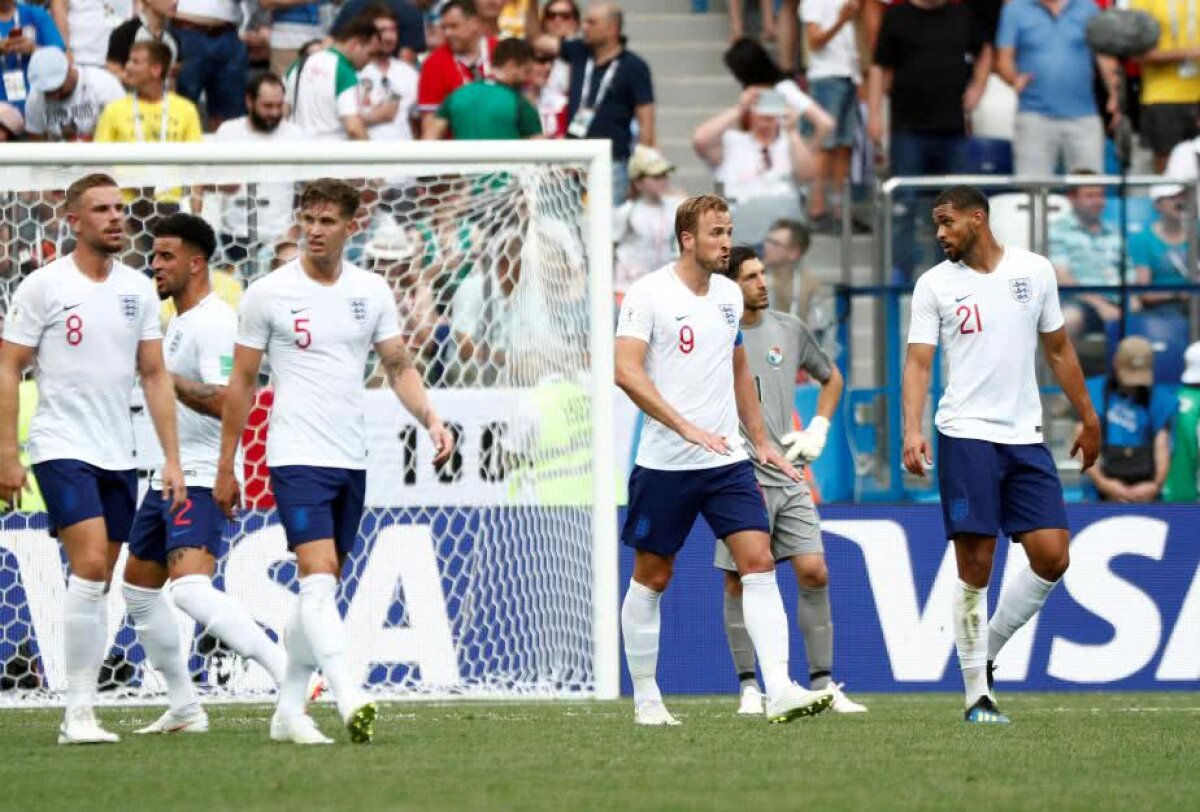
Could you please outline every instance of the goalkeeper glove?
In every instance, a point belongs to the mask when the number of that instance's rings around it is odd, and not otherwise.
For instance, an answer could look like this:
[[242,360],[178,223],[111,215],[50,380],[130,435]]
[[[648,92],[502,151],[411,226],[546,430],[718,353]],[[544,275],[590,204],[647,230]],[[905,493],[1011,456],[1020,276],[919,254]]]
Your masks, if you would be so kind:
[[785,458],[791,463],[798,459],[806,463],[814,461],[819,457],[825,445],[830,422],[824,416],[815,416],[805,430],[790,433],[780,438],[785,447]]

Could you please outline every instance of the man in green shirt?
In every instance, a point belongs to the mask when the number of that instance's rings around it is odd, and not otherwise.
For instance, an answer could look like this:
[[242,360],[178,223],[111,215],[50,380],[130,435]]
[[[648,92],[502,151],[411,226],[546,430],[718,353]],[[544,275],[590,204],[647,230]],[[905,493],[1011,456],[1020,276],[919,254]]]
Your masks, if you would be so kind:
[[454,91],[439,108],[428,136],[434,140],[449,136],[457,140],[510,140],[542,137],[542,125],[536,109],[522,94],[522,89],[528,82],[533,59],[531,46],[525,40],[505,39],[495,46],[490,77],[463,86]]
[[1198,477],[1200,473],[1200,341],[1191,345],[1185,353],[1185,370],[1181,378],[1182,385],[1177,392],[1178,409],[1174,422],[1170,465],[1163,491],[1163,502],[1199,502]]

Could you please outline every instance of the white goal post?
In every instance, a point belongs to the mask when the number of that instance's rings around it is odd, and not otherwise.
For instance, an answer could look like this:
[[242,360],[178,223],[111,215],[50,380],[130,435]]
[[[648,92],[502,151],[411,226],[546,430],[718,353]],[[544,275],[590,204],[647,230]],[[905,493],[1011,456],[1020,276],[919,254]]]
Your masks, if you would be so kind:
[[[297,189],[316,176],[350,179],[365,194],[358,237],[346,258],[383,274],[393,283],[403,328],[436,406],[461,443],[454,460],[434,473],[427,439],[368,369],[368,506],[341,593],[351,663],[379,698],[478,697],[616,698],[619,694],[617,483],[613,409],[612,174],[608,141],[538,141],[499,142],[205,142],[193,144],[13,144],[0,151],[0,313],[22,278],[73,246],[61,209],[63,189],[86,173],[111,173],[128,196],[131,243],[123,261],[147,270],[153,221],[172,210],[197,211],[213,225],[222,241],[211,267],[223,276],[217,292],[234,298],[298,237],[279,229],[282,198],[289,223]],[[0,524],[0,706],[62,703],[61,611],[66,569],[36,491]],[[269,634],[278,638],[295,585],[294,568],[273,510],[261,455],[262,421],[246,434],[246,493],[256,499],[226,534],[228,553],[218,562],[217,584],[245,603]],[[264,698],[274,687],[259,666],[242,662],[179,612],[194,680],[210,698],[233,701]],[[99,677],[102,702],[162,702],[162,678],[147,665],[125,615],[119,587],[109,593],[111,650]],[[150,466],[160,451],[136,402],[139,470]],[[264,370],[260,411],[270,410],[270,386]]]

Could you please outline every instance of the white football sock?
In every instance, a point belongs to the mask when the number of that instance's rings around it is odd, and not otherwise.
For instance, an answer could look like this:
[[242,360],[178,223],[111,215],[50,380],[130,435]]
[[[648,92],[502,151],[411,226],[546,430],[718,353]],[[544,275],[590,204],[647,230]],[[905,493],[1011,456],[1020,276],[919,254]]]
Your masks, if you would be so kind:
[[292,604],[284,635],[287,660],[284,679],[279,688],[276,713],[281,718],[289,718],[302,715],[306,712],[308,697],[308,685],[316,666],[316,662],[303,627],[299,599]]
[[324,675],[344,721],[362,704],[360,684],[350,675],[345,656],[345,633],[342,619],[336,604],[337,579],[331,574],[315,574],[300,578],[300,612],[305,635],[314,657]]
[[621,620],[624,649],[633,687],[635,708],[649,702],[661,702],[662,698],[656,679],[656,674],[660,629],[660,607],[661,593],[648,588],[631,579],[622,605]]
[[67,687],[67,707],[91,707],[94,702],[100,668],[103,662],[107,637],[107,605],[104,582],[86,580],[71,574],[68,579],[64,609],[64,659]]
[[192,708],[198,701],[188,670],[185,656],[180,643],[180,629],[161,589],[148,589],[125,583],[122,592],[139,641],[144,649],[150,664],[162,674],[166,683],[169,705],[172,710],[182,711]]
[[994,660],[999,652],[1015,632],[1027,622],[1042,608],[1050,593],[1058,583],[1045,580],[1027,567],[1020,572],[1007,589],[1002,592],[996,609],[989,624],[987,660]]
[[743,588],[742,603],[745,625],[753,642],[767,695],[773,699],[787,689],[791,683],[788,667],[789,650],[788,645],[788,622],[774,572],[745,574],[741,579]]
[[207,632],[226,643],[234,652],[261,665],[271,676],[277,685],[282,685],[285,677],[287,658],[282,647],[273,642],[257,624],[243,605],[215,587],[209,577],[197,574],[182,577],[171,582],[171,593],[176,605],[200,624]]
[[957,579],[953,603],[953,618],[956,646],[964,681],[966,707],[971,707],[981,696],[988,695],[986,672],[987,650],[987,587],[975,588]]

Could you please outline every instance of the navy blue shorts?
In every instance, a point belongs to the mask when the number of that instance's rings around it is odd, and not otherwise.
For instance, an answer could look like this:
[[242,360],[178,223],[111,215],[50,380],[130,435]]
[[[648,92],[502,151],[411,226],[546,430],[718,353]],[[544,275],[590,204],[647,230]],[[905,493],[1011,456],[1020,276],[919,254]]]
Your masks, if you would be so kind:
[[270,477],[280,519],[284,527],[289,550],[310,541],[333,539],[339,554],[348,554],[354,550],[365,500],[366,471],[361,470],[294,465],[270,467]]
[[164,499],[160,490],[153,488],[148,490],[135,516],[128,544],[130,554],[146,561],[153,561],[166,566],[168,552],[182,548],[198,548],[207,550],[217,559],[223,552],[222,532],[226,521],[215,502],[210,488],[188,487],[185,505],[174,514],[170,513],[171,502]]
[[672,556],[681,548],[698,515],[703,515],[716,537],[725,538],[740,531],[757,530],[770,534],[770,524],[764,499],[749,460],[713,468],[692,470],[658,470],[635,466],[629,480],[629,504],[622,536],[623,543],[634,548],[667,557]]
[[97,517],[104,517],[108,541],[124,542],[128,538],[137,504],[137,475],[135,469],[112,471],[78,460],[58,459],[33,464],[33,470],[46,504],[53,536],[58,529],[68,528],[79,522]]
[[947,538],[963,533],[997,537],[999,530],[1015,542],[1019,534],[1033,530],[1068,527],[1062,488],[1055,464],[1048,449],[1042,444],[1012,445],[973,439],[949,437],[939,433],[937,461],[941,503]]

